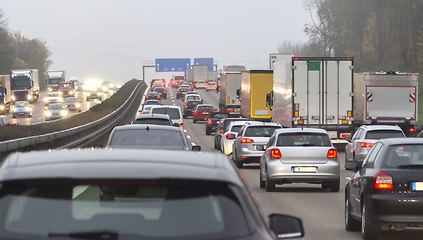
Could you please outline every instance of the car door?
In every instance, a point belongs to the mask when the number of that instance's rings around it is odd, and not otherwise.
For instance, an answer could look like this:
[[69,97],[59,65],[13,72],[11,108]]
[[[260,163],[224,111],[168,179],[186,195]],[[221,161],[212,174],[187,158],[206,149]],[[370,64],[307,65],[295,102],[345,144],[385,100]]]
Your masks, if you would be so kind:
[[357,152],[357,145],[360,139],[363,134],[364,130],[362,129],[358,129],[358,131],[356,132],[351,140],[350,146],[349,151],[350,149],[348,159],[354,160],[356,150]]
[[243,134],[246,127],[245,124],[244,127],[243,125],[237,134],[236,139],[235,137],[234,142],[232,146],[233,146],[233,154],[236,152],[239,147],[241,139],[243,138]]

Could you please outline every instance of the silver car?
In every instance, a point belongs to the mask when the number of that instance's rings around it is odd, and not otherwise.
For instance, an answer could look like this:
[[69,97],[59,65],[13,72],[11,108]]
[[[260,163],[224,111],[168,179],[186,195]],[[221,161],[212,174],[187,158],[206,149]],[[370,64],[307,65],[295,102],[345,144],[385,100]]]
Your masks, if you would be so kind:
[[279,123],[259,122],[255,121],[245,123],[237,135],[234,141],[233,146],[232,152],[233,152],[232,158],[235,162],[238,168],[242,168],[244,163],[259,163],[265,149],[270,136],[271,136],[276,129],[283,128]]
[[267,148],[260,160],[260,187],[265,189],[269,192],[275,191],[275,184],[296,183],[313,183],[322,184],[322,188],[329,188],[331,192],[338,192],[340,187],[340,164],[337,155],[337,151],[334,147],[327,132],[323,129],[311,128],[286,128],[276,130],[270,138],[267,144]]
[[355,133],[352,138],[346,138],[349,142],[345,148],[345,158],[346,162],[355,160],[361,163],[369,151],[377,140],[388,138],[406,138],[405,134],[399,126],[387,125],[361,125]]
[[68,110],[65,106],[64,104],[60,103],[51,103],[53,104],[49,104],[49,105],[45,111],[45,121],[47,121],[64,118],[65,117],[68,115]]
[[232,146],[235,138],[237,134],[240,130],[243,125],[249,121],[238,121],[234,122],[231,122],[226,129],[224,134],[222,135],[221,140],[220,147],[221,145],[221,152],[227,155],[233,154],[232,153]]

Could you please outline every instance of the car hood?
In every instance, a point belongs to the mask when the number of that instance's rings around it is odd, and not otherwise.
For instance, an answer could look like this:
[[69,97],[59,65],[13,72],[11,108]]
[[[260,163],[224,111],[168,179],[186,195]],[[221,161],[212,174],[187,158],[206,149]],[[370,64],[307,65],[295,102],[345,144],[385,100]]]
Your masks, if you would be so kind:
[[108,149],[151,149],[170,150],[181,150],[186,151],[191,150],[187,147],[181,146],[173,146],[165,145],[167,146],[159,145],[110,145],[105,147]]

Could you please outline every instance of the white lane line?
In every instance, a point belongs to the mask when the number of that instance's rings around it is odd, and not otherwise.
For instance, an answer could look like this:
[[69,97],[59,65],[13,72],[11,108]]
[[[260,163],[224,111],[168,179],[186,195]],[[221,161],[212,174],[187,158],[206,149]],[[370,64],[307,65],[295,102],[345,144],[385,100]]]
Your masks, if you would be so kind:
[[188,131],[184,129],[185,134],[186,132]]
[[190,139],[192,137],[188,135],[187,134],[187,138]]
[[172,102],[176,102],[173,100],[172,98]]
[[175,103],[172,104],[175,105]]
[[196,146],[196,143],[195,142],[191,142],[192,147],[193,146]]
[[39,120],[43,118],[41,117],[37,119],[39,119]]

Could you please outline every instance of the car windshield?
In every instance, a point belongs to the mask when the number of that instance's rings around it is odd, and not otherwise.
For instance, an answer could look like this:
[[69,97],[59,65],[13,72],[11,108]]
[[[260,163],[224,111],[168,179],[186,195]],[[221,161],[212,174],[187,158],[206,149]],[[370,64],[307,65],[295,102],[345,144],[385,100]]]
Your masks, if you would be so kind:
[[403,144],[399,145],[391,146],[388,150],[387,156],[384,160],[383,167],[386,168],[396,168],[400,166],[414,166],[416,165],[423,166],[423,145],[419,144]]
[[79,102],[78,98],[67,98],[66,97],[65,102]]
[[228,114],[226,113],[215,113],[210,116],[213,118],[224,118],[228,117]]
[[27,102],[16,102],[15,105],[15,107],[28,107],[29,105],[29,103]]
[[368,131],[366,134],[365,139],[370,139],[377,140],[387,138],[404,138],[404,136],[402,132],[397,130],[371,130],[373,131]]
[[[205,239],[225,239],[246,236],[255,231],[254,222],[245,205],[244,195],[238,187],[221,182],[199,180],[157,179],[82,179],[74,180],[46,179],[44,180],[16,181],[3,183],[0,193],[2,197],[0,203],[3,208],[8,210],[0,212],[0,230],[5,238],[22,239],[31,239],[57,235],[63,237],[70,234],[97,233],[103,233],[107,237],[107,232],[116,233],[119,239],[155,239],[160,240],[177,238],[194,240]],[[77,239],[89,239],[82,237]]]
[[213,107],[211,106],[198,106],[197,110],[200,110],[198,111],[202,110],[209,111],[213,111]]
[[277,141],[276,146],[287,146],[291,147],[302,146],[322,146],[329,147],[331,146],[331,142],[328,135],[327,134],[319,133],[318,133],[296,132],[298,133],[287,133],[279,134],[277,138]]
[[174,119],[178,119],[182,118],[180,116],[179,109],[175,108],[169,108],[163,107],[165,108],[156,107],[158,108],[153,108],[151,113],[154,114],[165,114],[169,115],[172,120]]
[[70,89],[74,88],[73,83],[59,83],[59,89]]
[[64,109],[64,105],[59,104],[61,105],[51,104],[48,106],[48,110],[59,110]]
[[126,145],[146,145],[167,146],[178,146],[185,147],[185,142],[182,135],[180,131],[167,130],[157,129],[149,129],[148,131],[144,129],[132,129],[130,130],[121,130],[115,131],[112,137],[110,144],[111,146]]
[[48,93],[48,97],[58,97],[61,95],[58,93]]
[[159,94],[156,92],[149,92],[148,91],[147,96],[156,96]]
[[137,119],[132,123],[135,124],[147,124],[162,125],[166,125],[170,126],[172,125],[170,121],[166,119],[156,118],[139,118],[141,119]]
[[280,129],[280,127],[274,126],[250,126],[252,127],[248,127],[244,135],[244,136],[249,137],[270,137],[276,129]]

